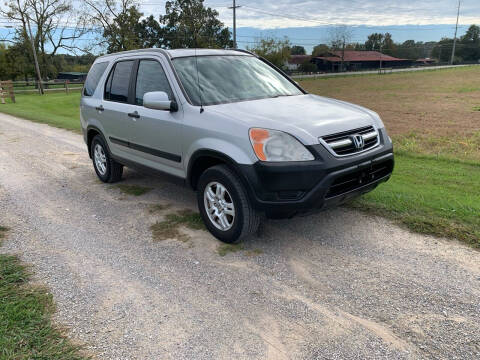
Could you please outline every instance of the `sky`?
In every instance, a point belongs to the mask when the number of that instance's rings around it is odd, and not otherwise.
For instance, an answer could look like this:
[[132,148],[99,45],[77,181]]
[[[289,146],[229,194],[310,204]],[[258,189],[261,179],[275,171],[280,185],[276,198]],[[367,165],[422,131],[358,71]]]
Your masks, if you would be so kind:
[[[254,43],[256,39],[266,36],[282,38],[287,35],[292,43],[302,45],[310,52],[315,44],[328,42],[332,27],[347,26],[352,35],[352,42],[365,42],[368,35],[374,32],[391,32],[395,41],[400,42],[411,39],[419,41],[437,41],[444,37],[454,37],[458,0],[452,0],[346,0],[236,0],[236,4],[242,6],[237,11],[237,42],[240,47],[244,48]],[[471,24],[480,24],[480,0],[461,0],[461,4],[459,34],[463,34]],[[205,0],[205,5],[216,9],[225,25],[231,28],[233,24],[232,17],[232,10],[227,7],[233,6],[233,0]],[[141,0],[141,9],[146,13],[160,14],[164,12],[165,1],[155,0]]]
[[[308,52],[315,44],[328,42],[331,29],[337,26],[347,26],[352,35],[352,42],[364,42],[371,32],[392,32],[394,41],[401,42],[411,39],[419,41],[436,41],[444,37],[454,37],[458,0],[452,0],[380,0],[302,0],[298,1],[280,0],[237,0],[237,5],[241,6],[237,11],[237,42],[242,49],[253,44],[256,39],[263,36],[280,37],[288,36],[292,43],[305,46]],[[470,24],[480,24],[480,0],[461,0],[461,5],[459,35],[463,34]],[[217,10],[221,19],[227,27],[232,27],[232,10],[228,8],[234,0],[205,0],[205,5]],[[139,0],[141,11],[146,15],[152,14],[156,16],[165,13],[165,0]],[[4,22],[0,22],[0,34],[7,32],[1,27]]]

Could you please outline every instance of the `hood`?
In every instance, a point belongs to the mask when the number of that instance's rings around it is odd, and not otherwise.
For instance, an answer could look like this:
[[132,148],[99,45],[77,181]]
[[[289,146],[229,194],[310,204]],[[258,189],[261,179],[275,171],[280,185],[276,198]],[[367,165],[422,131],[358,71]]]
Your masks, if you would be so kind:
[[288,96],[232,103],[208,106],[208,110],[231,119],[245,123],[249,127],[260,127],[288,132],[298,138],[306,145],[317,144],[319,137],[371,125],[381,128],[383,124],[376,113],[362,107],[345,102],[309,94],[304,95]]

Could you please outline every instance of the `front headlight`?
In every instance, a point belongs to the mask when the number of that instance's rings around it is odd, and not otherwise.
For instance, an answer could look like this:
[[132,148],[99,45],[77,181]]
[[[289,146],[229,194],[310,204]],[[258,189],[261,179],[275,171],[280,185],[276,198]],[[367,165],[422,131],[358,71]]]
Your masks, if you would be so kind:
[[264,161],[278,162],[287,161],[309,161],[314,160],[314,156],[294,137],[284,132],[273,130],[258,128],[251,128],[249,131],[249,137],[255,153],[259,160]]

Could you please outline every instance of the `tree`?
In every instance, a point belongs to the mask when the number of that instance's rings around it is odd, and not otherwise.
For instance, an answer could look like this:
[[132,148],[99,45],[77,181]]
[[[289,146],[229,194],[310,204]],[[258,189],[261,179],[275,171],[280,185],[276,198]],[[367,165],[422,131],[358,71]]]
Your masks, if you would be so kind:
[[231,33],[218,18],[218,12],[208,7],[204,7],[204,0],[174,0],[167,1],[165,6],[166,14],[160,17],[160,24],[164,25],[164,36],[163,45],[168,48],[222,48],[233,47],[233,43],[231,39]]
[[291,55],[290,50],[290,43],[287,37],[282,40],[271,38],[263,38],[256,41],[253,47],[247,47],[247,49],[266,59],[278,67],[283,68]]
[[476,25],[471,25],[465,34],[465,35],[461,37],[458,46],[458,50],[457,54],[465,61],[478,61],[480,58],[480,27]]
[[326,55],[330,50],[329,46],[325,44],[319,44],[313,48],[312,55],[314,57]]
[[0,80],[15,80],[20,79],[25,80],[35,75],[31,57],[31,44],[18,42],[7,47],[3,44],[0,44],[0,63]]
[[330,47],[335,51],[340,50],[345,48],[351,40],[352,36],[352,31],[348,28],[345,26],[337,26],[329,30]]
[[292,46],[290,50],[292,56],[293,55],[306,55],[306,51],[304,47],[303,46],[295,45],[293,46]]
[[306,73],[314,72],[317,71],[317,65],[309,60],[307,60],[301,64],[299,68],[300,71]]
[[385,36],[383,34],[379,33],[374,33],[370,35],[369,35],[367,40],[365,43],[365,50],[370,51],[380,51],[381,46],[382,47]]
[[141,47],[141,43],[137,33],[139,28],[139,21],[143,14],[138,10],[136,6],[132,6],[118,14],[114,21],[111,25],[104,29],[103,36],[107,41],[108,45],[107,50],[108,53],[137,49]]
[[392,38],[392,35],[389,33],[385,33],[384,37],[383,42],[381,45],[380,50],[381,52],[389,55],[392,56],[396,55],[397,47]]
[[[61,49],[73,52],[84,49],[77,46],[76,41],[86,33],[88,32],[85,17],[77,15],[80,13],[70,0],[10,0],[5,3],[6,9],[0,9],[0,14],[9,20],[20,25],[16,30],[15,39],[10,42],[17,43],[24,43],[30,39],[28,29],[29,22],[35,32],[33,38],[34,46],[39,56],[39,61],[43,76],[47,77],[53,74],[50,64],[51,58]],[[29,52],[33,52],[30,48]]]
[[158,21],[151,15],[148,18],[144,19],[136,25],[136,34],[141,48],[164,47],[164,34],[165,32]]
[[340,71],[344,71],[344,59],[346,47],[351,40],[352,36],[352,31],[345,26],[337,26],[329,31],[330,40],[331,48],[335,51],[340,51],[341,63]]
[[[449,62],[450,60],[451,55],[453,46],[453,39],[447,38],[442,38],[433,49],[432,52],[432,57],[438,59],[439,62]],[[461,60],[457,58],[456,58],[454,62],[458,62]]]
[[105,46],[108,53],[135,49],[140,47],[140,40],[137,35],[139,21],[143,14],[139,11],[138,6],[135,0],[85,0],[84,2],[89,10],[87,10],[91,15],[91,19],[103,39],[99,43],[100,46]]

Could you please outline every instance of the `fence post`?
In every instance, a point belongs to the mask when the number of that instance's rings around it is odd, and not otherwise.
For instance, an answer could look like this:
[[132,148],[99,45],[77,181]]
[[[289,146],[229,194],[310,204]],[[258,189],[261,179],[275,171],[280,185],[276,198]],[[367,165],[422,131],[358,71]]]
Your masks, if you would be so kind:
[[0,103],[2,104],[6,104],[5,99],[7,96],[11,98],[12,102],[15,103],[15,99],[13,86],[13,82],[10,80],[8,81],[0,81]]
[[14,89],[14,85],[12,80],[10,80],[7,82],[7,86],[9,90],[9,95],[13,103],[15,103],[16,102],[15,97]]
[[65,91],[68,95],[69,91],[68,84],[69,84],[69,80],[65,80],[64,87],[65,87]]
[[0,102],[1,104],[5,104],[5,101],[3,87],[3,83],[4,82],[0,81]]

